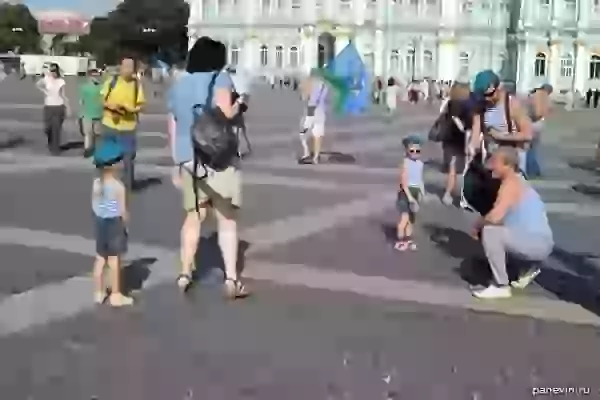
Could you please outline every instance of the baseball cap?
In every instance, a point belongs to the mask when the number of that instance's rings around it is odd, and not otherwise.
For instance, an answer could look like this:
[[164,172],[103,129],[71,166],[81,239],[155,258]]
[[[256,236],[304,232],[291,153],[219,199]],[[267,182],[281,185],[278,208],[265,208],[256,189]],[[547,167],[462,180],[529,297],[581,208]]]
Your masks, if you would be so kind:
[[549,94],[551,94],[553,91],[553,87],[552,85],[548,83],[543,83],[539,88],[540,90],[544,90],[545,91]]
[[476,75],[473,86],[473,92],[478,95],[482,95],[486,93],[490,89],[495,89],[499,87],[500,83],[500,79],[498,75],[494,71],[490,70],[483,70]]

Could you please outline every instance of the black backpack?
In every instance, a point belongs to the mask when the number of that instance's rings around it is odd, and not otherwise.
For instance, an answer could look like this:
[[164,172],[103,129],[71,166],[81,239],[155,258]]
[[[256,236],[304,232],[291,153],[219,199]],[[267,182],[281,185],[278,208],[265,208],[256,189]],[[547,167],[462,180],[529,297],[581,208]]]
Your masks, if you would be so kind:
[[[201,165],[205,168],[205,175],[197,178],[202,179],[206,177],[208,173],[206,166],[216,171],[223,171],[232,165],[234,160],[238,154],[238,139],[233,129],[232,121],[226,117],[220,108],[212,106],[214,87],[218,74],[216,72],[209,83],[207,99],[204,104],[194,105],[193,110],[195,117],[191,130],[192,142],[194,150],[194,172],[197,171],[198,166]],[[201,109],[203,113],[196,112]]]

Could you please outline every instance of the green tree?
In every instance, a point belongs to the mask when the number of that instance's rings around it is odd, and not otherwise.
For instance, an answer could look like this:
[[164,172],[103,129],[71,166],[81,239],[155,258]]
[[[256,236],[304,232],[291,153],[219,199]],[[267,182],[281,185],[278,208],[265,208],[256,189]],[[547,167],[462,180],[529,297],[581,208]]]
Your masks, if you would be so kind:
[[67,35],[65,34],[55,34],[52,38],[51,40],[50,49],[53,55],[55,55],[60,56],[65,55],[65,51],[66,39]]
[[38,30],[37,20],[32,15],[27,6],[23,5],[11,5],[3,2],[0,6],[0,52],[4,52],[13,51],[17,49],[22,53],[36,53],[40,52],[40,43],[41,37]]
[[187,51],[187,25],[189,17],[189,6],[185,0],[173,0],[169,2],[169,6],[165,7],[164,0],[125,0],[113,11],[108,14],[108,22],[111,27],[117,44],[121,51],[135,52],[139,56],[146,59],[159,52],[167,61],[175,61],[184,57]]

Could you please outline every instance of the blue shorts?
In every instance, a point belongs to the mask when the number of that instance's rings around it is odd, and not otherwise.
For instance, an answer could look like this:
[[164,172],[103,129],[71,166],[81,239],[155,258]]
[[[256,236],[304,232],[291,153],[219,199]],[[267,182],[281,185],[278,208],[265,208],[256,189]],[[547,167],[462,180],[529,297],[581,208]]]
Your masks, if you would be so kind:
[[109,140],[113,141],[121,146],[126,155],[130,155],[132,159],[135,158],[137,147],[137,139],[135,130],[120,131],[103,125],[102,128],[102,140]]
[[106,257],[119,256],[127,252],[127,235],[123,221],[120,217],[112,218],[102,218],[95,216],[96,253],[100,256],[106,258]]

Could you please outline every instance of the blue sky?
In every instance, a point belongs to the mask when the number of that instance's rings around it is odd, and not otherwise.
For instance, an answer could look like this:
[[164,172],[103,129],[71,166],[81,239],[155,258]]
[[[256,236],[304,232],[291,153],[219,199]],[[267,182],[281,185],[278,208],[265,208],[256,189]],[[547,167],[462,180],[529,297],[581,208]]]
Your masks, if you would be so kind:
[[83,14],[92,16],[106,14],[109,10],[113,9],[117,1],[112,0],[25,0],[24,3],[33,10],[64,10],[75,11]]

